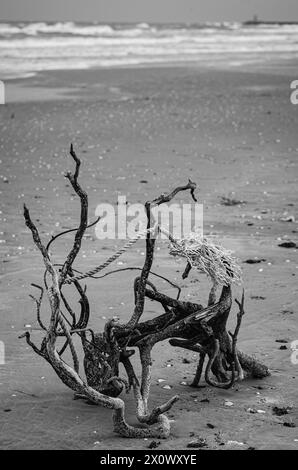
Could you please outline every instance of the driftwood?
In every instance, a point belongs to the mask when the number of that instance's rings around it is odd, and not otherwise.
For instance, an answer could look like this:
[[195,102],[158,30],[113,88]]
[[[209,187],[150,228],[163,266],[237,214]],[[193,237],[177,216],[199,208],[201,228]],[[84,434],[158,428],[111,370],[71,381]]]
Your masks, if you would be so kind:
[[[171,201],[180,191],[189,191],[192,198],[196,201],[195,194],[196,184],[190,181],[184,186],[178,187],[168,194],[164,194],[152,201],[145,204],[147,219],[146,254],[143,268],[125,268],[128,269],[140,269],[140,274],[134,281],[135,304],[131,317],[127,323],[123,324],[116,318],[111,319],[106,323],[103,333],[94,333],[88,326],[90,310],[86,289],[74,276],[79,272],[73,268],[73,264],[80,250],[83,236],[88,226],[88,197],[78,181],[81,163],[71,145],[70,153],[75,163],[75,174],[68,172],[66,176],[80,200],[80,225],[75,231],[74,243],[63,264],[56,267],[51,260],[49,249],[53,241],[70,231],[63,232],[53,237],[46,246],[42,242],[37,228],[30,216],[29,210],[24,205],[24,216],[26,224],[32,234],[34,242],[41,254],[45,265],[44,287],[33,284],[41,292],[38,298],[33,297],[36,304],[37,320],[45,335],[39,348],[31,341],[30,333],[26,331],[22,336],[38,355],[42,356],[52,367],[63,383],[73,390],[78,398],[86,398],[93,403],[109,408],[113,410],[114,431],[124,437],[146,437],[167,438],[170,433],[170,422],[165,414],[178,399],[178,395],[149,412],[149,399],[152,363],[151,358],[152,348],[156,343],[168,339],[172,346],[188,349],[199,353],[199,361],[192,385],[198,386],[206,363],[204,375],[205,380],[209,385],[221,388],[231,388],[236,380],[242,380],[247,373],[259,378],[269,375],[267,367],[237,349],[237,338],[244,312],[244,292],[240,302],[236,300],[239,308],[236,327],[234,333],[227,332],[226,326],[232,303],[231,286],[223,286],[219,300],[216,302],[214,288],[210,291],[208,307],[192,302],[180,300],[180,287],[176,298],[172,298],[158,291],[152,282],[148,279],[150,274],[165,278],[151,271],[156,240],[153,232],[159,230],[153,223],[151,212],[153,207]],[[125,421],[125,403],[119,396],[124,389],[133,391],[136,404],[136,412],[139,422],[147,426],[139,427],[132,427]],[[160,303],[164,309],[163,314],[144,322],[141,321],[146,298]],[[71,307],[63,290],[66,283],[70,283],[80,296],[80,311],[78,316]],[[79,335],[84,353],[84,366],[85,378],[80,375],[78,355],[72,339],[75,334]],[[50,307],[49,325],[45,325],[41,320],[40,310],[44,294],[46,289]],[[138,349],[142,369],[140,381],[136,376],[130,357],[135,353]],[[68,347],[70,350],[73,364],[69,365],[61,356]],[[128,379],[119,377],[119,363],[124,366]],[[183,274],[184,279],[190,273],[191,267],[188,263]],[[118,269],[100,276],[89,276],[96,279],[125,269]],[[61,337],[65,338],[62,348],[58,349],[57,340]]]

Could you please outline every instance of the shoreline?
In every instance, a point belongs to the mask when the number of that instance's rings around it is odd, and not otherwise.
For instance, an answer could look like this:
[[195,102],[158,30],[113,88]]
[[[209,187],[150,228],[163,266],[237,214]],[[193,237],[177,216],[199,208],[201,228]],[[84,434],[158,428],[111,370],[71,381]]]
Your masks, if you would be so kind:
[[[252,62],[244,61],[241,64],[235,61],[233,66],[224,60],[220,63],[200,63],[195,62],[175,63],[160,63],[105,67],[96,67],[85,69],[65,69],[41,71],[34,74],[28,77],[17,77],[4,80],[6,92],[6,104],[42,101],[72,100],[81,95],[85,99],[87,98],[86,87],[90,84],[96,88],[96,76],[103,76],[103,83],[106,75],[116,76],[131,71],[137,71],[164,70],[187,70],[200,73],[222,72],[240,74],[242,73],[253,74],[281,75],[289,77],[289,83],[297,77],[296,73],[298,62],[297,57],[297,64],[288,59],[281,60],[280,59],[275,62],[271,59],[266,66],[258,60]],[[100,83],[97,83],[98,87],[96,91],[100,95]]]

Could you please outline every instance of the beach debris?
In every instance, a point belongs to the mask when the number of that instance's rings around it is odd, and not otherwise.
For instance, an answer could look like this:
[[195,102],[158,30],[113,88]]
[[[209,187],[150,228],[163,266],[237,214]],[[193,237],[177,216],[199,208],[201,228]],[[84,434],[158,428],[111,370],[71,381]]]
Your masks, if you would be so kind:
[[207,447],[207,440],[204,438],[199,437],[196,439],[191,441],[187,444],[187,448],[202,448]]
[[159,379],[157,380],[159,384],[160,383],[167,381],[164,379]]
[[266,259],[264,258],[259,258],[255,257],[257,258],[250,258],[244,261],[244,263],[251,264],[257,264],[262,262],[266,262]]
[[210,400],[207,398],[203,398],[205,399],[201,399],[200,402],[203,403],[210,403]]
[[294,215],[290,215],[285,217],[280,218],[280,221],[287,222],[295,222],[295,218]]
[[239,446],[243,446],[246,445],[242,442],[237,441],[233,440],[228,440],[227,442],[227,446],[228,445],[234,446],[233,445]]
[[252,414],[256,414],[257,412],[258,411],[254,408],[248,408],[246,411]]
[[207,427],[211,429],[214,429],[216,426],[211,423],[206,423]]
[[13,391],[18,392],[16,393],[20,393],[31,397],[37,398],[38,396],[36,394],[25,392],[21,390],[14,389]]
[[224,404],[225,406],[230,407],[234,405],[234,403],[230,401],[225,401]]
[[230,206],[234,206],[246,204],[246,201],[240,200],[236,200],[238,199],[222,196],[221,197],[221,202],[220,200],[221,205]]
[[260,409],[258,409],[256,410],[258,414],[265,414],[266,412],[267,411]]
[[285,421],[287,422],[283,422],[283,426],[293,428],[297,427],[296,426],[296,424],[291,421],[289,422]]
[[[165,228],[155,224],[152,209],[170,201],[180,192],[188,191],[192,199],[197,202],[195,192],[197,185],[190,180],[183,186],[179,186],[146,203],[147,228],[138,233],[121,248],[113,245],[115,252],[99,265],[83,272],[73,268],[73,263],[87,256],[81,246],[86,230],[98,221],[88,225],[88,196],[79,182],[81,162],[71,144],[70,153],[76,169],[65,174],[73,193],[80,200],[80,215],[77,228],[64,230],[52,236],[47,245],[43,245],[38,227],[32,219],[28,208],[24,205],[24,219],[45,265],[45,272],[41,279],[43,286],[32,285],[40,291],[35,300],[37,321],[44,334],[39,347],[31,340],[31,331],[26,331],[22,336],[30,347],[51,366],[64,384],[95,405],[101,405],[113,410],[114,431],[124,437],[160,439],[170,437],[171,422],[166,414],[179,399],[177,395],[171,397],[148,413],[152,361],[152,349],[155,344],[168,339],[171,345],[193,351],[197,355],[198,365],[192,386],[199,387],[203,368],[206,383],[210,386],[223,389],[230,389],[237,379],[243,379],[243,370],[254,377],[262,378],[269,375],[269,369],[252,356],[243,353],[236,348],[238,334],[244,312],[244,290],[240,300],[234,299],[238,307],[235,330],[232,334],[225,329],[233,302],[232,283],[241,283],[241,270],[238,262],[229,251],[196,233],[191,233],[181,240],[175,240],[171,233],[167,232],[171,245],[170,254],[176,254],[187,263],[184,274],[195,268],[209,276],[212,282],[207,306],[180,299],[181,288],[162,276],[151,271],[157,250],[149,234],[158,230],[166,232]],[[130,318],[124,319],[102,317],[104,324],[102,332],[94,332],[89,325],[91,311],[86,288],[79,282],[85,279],[95,279],[130,269],[121,267],[100,276],[96,275],[114,262],[144,236],[148,236],[142,250],[137,251],[139,256],[144,256],[141,267],[136,267],[140,272],[133,283],[135,304]],[[132,385],[134,389],[134,397],[138,410],[138,420],[148,426],[140,427],[129,426],[125,419],[125,401],[118,396]],[[75,233],[67,253],[63,263],[57,266],[53,263],[49,246],[70,231]],[[151,281],[151,275],[161,278],[179,291],[171,297],[159,291]],[[144,309],[147,305],[146,298],[161,304],[164,312],[144,319]],[[41,318],[40,311],[44,291],[49,299],[50,314],[44,324]],[[136,373],[129,359],[134,352],[134,348],[140,348],[140,372]],[[127,378],[119,377],[119,362],[123,362]],[[165,362],[163,366],[172,367],[176,365],[175,358]],[[63,228],[66,224],[53,221],[51,226]],[[220,297],[216,299],[216,289],[219,285],[223,288]],[[172,386],[159,382],[164,390],[171,390]],[[115,312],[115,308],[107,304],[109,311]],[[69,354],[66,362],[63,355],[66,350]],[[233,402],[226,401],[225,406],[233,406]],[[59,190],[52,185],[57,198]],[[205,446],[205,440],[199,440],[200,446]],[[105,307],[99,302],[99,312]],[[80,365],[85,367],[82,377]],[[79,307],[73,300],[79,298]],[[209,398],[201,399],[209,404]],[[230,341],[230,348],[225,347]]]
[[263,296],[251,295],[253,296],[250,296],[251,299],[256,300],[264,300],[267,298]]
[[282,345],[278,348],[281,350],[287,350],[288,349],[286,345]]
[[169,253],[175,257],[185,258],[187,261],[187,266],[182,277],[187,277],[190,270],[194,268],[210,277],[215,286],[228,286],[234,283],[240,285],[242,282],[242,273],[237,259],[233,256],[231,251],[226,249],[219,244],[215,244],[212,240],[202,236],[198,233],[191,232],[186,238],[179,240],[169,237],[170,242]]
[[288,340],[284,339],[276,339],[275,342],[280,343],[288,343]]
[[219,432],[215,433],[215,441],[218,445],[222,446],[225,445],[225,442],[223,438],[222,433],[221,431],[217,431]]
[[287,241],[283,242],[277,245],[280,247],[287,248],[297,248],[297,246],[295,242],[291,241]]
[[292,406],[290,405],[281,406],[275,405],[272,409],[273,414],[278,415],[276,416],[281,416],[289,413],[289,412],[292,408]]
[[162,442],[158,441],[153,440],[153,442],[152,440],[148,446],[149,449],[154,449],[158,447],[161,443]]
[[294,311],[291,309],[284,309],[280,312],[283,314],[294,314]]
[[191,363],[191,361],[189,359],[185,358],[183,358],[182,363],[187,364]]

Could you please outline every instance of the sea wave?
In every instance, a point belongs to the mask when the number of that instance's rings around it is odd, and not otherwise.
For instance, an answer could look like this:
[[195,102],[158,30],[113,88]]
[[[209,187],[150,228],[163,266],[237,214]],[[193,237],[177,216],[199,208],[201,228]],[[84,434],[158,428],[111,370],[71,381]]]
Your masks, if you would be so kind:
[[130,24],[119,24],[115,23],[111,24],[87,23],[62,22],[52,23],[40,22],[24,23],[0,23],[0,37],[12,37],[16,35],[28,36],[49,35],[53,34],[56,35],[97,36],[113,35],[118,36],[131,36],[149,33],[155,33],[159,31],[174,30],[180,31],[185,30],[234,30],[240,28],[241,24],[237,23],[220,22],[195,23],[187,25],[185,24],[150,24],[146,23]]
[[243,60],[253,55],[258,60],[267,60],[270,55],[287,58],[296,58],[298,53],[298,25],[244,25],[237,23],[171,24],[158,25],[145,23],[131,24],[109,24],[64,22],[48,23],[44,22],[22,23],[0,23],[0,78],[32,74],[41,71],[68,68],[81,69],[93,67],[102,67],[175,62],[191,61],[199,63],[207,58],[217,60],[219,58],[242,56]]

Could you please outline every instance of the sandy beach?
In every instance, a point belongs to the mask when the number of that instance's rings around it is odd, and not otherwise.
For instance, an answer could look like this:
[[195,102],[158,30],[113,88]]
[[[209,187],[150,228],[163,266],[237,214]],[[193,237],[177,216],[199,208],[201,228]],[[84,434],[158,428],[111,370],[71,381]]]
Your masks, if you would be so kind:
[[[193,437],[205,437],[209,449],[298,449],[298,412],[297,403],[298,365],[291,362],[291,342],[298,340],[297,315],[297,286],[298,266],[297,249],[277,246],[286,241],[298,242],[297,184],[298,180],[298,107],[290,103],[290,82],[296,78],[293,63],[271,61],[269,66],[257,63],[225,68],[223,62],[216,67],[182,66],[123,68],[47,72],[22,80],[11,80],[6,82],[7,104],[0,107],[1,212],[0,227],[1,273],[1,318],[0,339],[5,345],[5,364],[0,365],[0,449],[147,449],[151,440],[123,439],[113,433],[111,411],[73,399],[73,393],[63,385],[48,364],[36,355],[19,336],[27,329],[32,329],[32,336],[37,343],[43,338],[37,327],[34,304],[28,295],[35,293],[31,283],[40,283],[43,272],[42,261],[23,222],[22,205],[26,202],[45,242],[58,231],[77,226],[79,204],[63,173],[73,167],[68,152],[71,141],[82,161],[81,182],[89,195],[89,220],[94,220],[96,206],[104,201],[116,204],[118,194],[125,194],[129,202],[144,202],[187,182],[188,177],[197,182],[199,201],[204,204],[204,235],[213,235],[239,258],[242,269],[246,299],[245,313],[238,343],[241,350],[255,355],[270,368],[271,376],[262,380],[248,380],[238,383],[230,390],[220,390],[206,386],[196,389],[189,387],[197,364],[197,357],[193,352],[171,347],[166,341],[155,348],[150,407],[179,394],[181,398],[169,414],[174,420],[171,437],[160,442],[158,449],[185,449]],[[130,317],[133,304],[133,271],[99,280],[88,280],[88,291],[91,304],[91,327],[101,332],[106,319],[116,314],[124,321]],[[183,287],[183,298],[207,304],[209,283],[203,274],[192,273],[187,280],[180,279],[184,267],[168,255],[166,244],[161,242],[153,268]],[[77,268],[83,271],[102,263],[123,241],[99,241],[91,228],[76,263]],[[145,242],[141,240],[120,259],[122,266],[142,266]],[[70,234],[55,245],[54,259],[58,263],[63,260],[72,239]],[[133,396],[123,394],[129,423],[136,424]],[[144,317],[151,318],[161,310],[147,299]],[[276,405],[289,407],[289,413],[278,417],[273,410]],[[233,206],[222,205],[222,196],[243,201]],[[172,288],[160,280],[158,284],[163,293],[173,294]],[[232,307],[231,327],[235,324],[236,307]],[[241,297],[242,287],[235,287],[234,297]],[[249,264],[244,261],[255,258],[261,259],[261,263]],[[48,313],[45,306],[41,314],[46,319]]]

